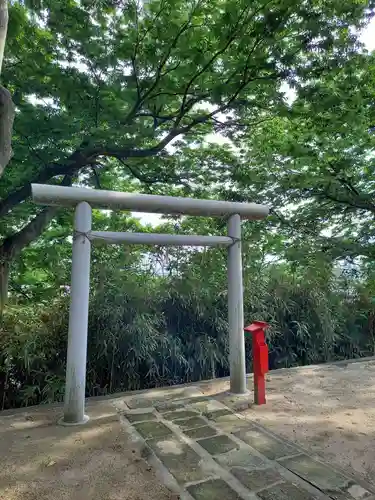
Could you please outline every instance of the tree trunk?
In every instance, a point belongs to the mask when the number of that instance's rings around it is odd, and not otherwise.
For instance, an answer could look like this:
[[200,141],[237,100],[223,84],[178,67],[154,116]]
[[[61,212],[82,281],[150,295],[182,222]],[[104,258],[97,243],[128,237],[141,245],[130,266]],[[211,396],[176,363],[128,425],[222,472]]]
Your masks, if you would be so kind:
[[[12,155],[11,140],[12,136],[13,124],[15,113],[15,107],[10,92],[0,85],[0,177],[10,160]],[[1,73],[7,34],[8,20],[8,4],[7,0],[0,0],[0,75]]]
[[2,73],[1,72],[3,60],[5,48],[6,39],[7,35],[8,19],[8,1],[6,0],[0,0],[0,74]]
[[3,310],[7,300],[8,294],[9,275],[10,267],[10,261],[5,252],[3,253],[1,250],[0,259],[0,311]]
[[12,149],[11,144],[13,125],[15,114],[15,107],[12,101],[12,97],[8,90],[1,86],[0,87],[0,176],[2,175],[12,156]]

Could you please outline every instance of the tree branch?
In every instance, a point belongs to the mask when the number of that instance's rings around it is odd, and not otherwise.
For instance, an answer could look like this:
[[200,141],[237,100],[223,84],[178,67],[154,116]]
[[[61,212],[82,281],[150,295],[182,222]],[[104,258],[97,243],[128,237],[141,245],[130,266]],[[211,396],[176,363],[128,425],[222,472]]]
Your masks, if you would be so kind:
[[356,187],[352,185],[348,179],[346,179],[342,176],[340,176],[340,172],[337,167],[336,169],[332,162],[329,162],[329,166],[331,170],[331,175],[343,185],[348,191],[357,196],[361,196],[359,192]]
[[129,170],[133,177],[134,177],[140,181],[145,184],[154,184],[161,181],[157,178],[156,177],[150,178],[143,175],[143,174],[120,158],[118,158],[118,161]]
[[314,194],[319,197],[324,197],[336,203],[343,204],[352,207],[356,209],[360,209],[368,211],[375,214],[375,205],[366,201],[364,201],[358,198],[355,201],[355,199],[341,198],[332,194],[328,190],[318,193],[315,192]]
[[55,163],[55,162],[45,165],[45,167],[29,181],[12,192],[5,199],[0,202],[0,217],[6,215],[14,206],[28,198],[31,194],[31,183],[44,183],[48,181],[52,178],[61,175],[71,174],[73,175],[78,172],[78,170],[85,166],[96,158],[95,150],[84,150],[84,143],[74,153],[70,155],[64,163]]
[[231,33],[223,47],[222,47],[205,63],[201,69],[192,76],[185,88],[185,92],[181,104],[179,118],[178,123],[185,113],[185,107],[188,93],[192,85],[215,61],[215,60],[227,50],[236,38],[238,34],[237,30],[243,17],[249,9],[248,5],[240,14],[233,28]]
[[93,173],[96,183],[96,185],[98,189],[102,189],[101,186],[100,179],[97,171],[95,167],[95,164],[92,164],[91,167],[91,169]]
[[197,7],[194,7],[191,12],[189,16],[187,21],[181,26],[165,53],[157,67],[153,83],[149,87],[142,96],[139,97],[133,107],[130,111],[125,119],[125,123],[130,123],[132,119],[133,119],[137,112],[147,99],[157,87],[163,75],[162,74],[163,69],[173,50],[176,46],[180,38],[184,32],[188,30],[191,26],[191,21],[195,11]]
[[[28,223],[18,232],[4,239],[0,247],[0,255],[2,259],[12,260],[18,255],[19,255],[23,248],[28,245],[38,237],[53,218],[59,209],[58,207],[45,207]],[[66,175],[60,185],[67,186],[71,185],[73,176],[71,175]]]
[[[117,158],[123,160],[134,158],[150,157],[158,154],[177,136],[187,133],[195,126],[210,120],[218,113],[222,112],[229,108],[249,82],[260,78],[269,79],[280,75],[271,75],[257,78],[250,74],[247,64],[243,70],[242,81],[232,95],[228,97],[227,101],[212,112],[204,114],[190,120],[190,123],[180,126],[181,121],[196,103],[207,97],[206,93],[189,99],[189,95],[195,95],[189,89],[202,70],[198,71],[189,81],[183,92],[173,95],[182,95],[182,103],[173,127],[166,136],[155,145],[144,149],[114,147],[110,145],[100,145],[90,146],[83,144],[63,162],[53,162],[46,165],[30,180],[10,193],[5,199],[0,202],[0,217],[4,216],[16,205],[31,196],[31,183],[44,183],[59,175],[74,175],[101,156]],[[157,68],[154,81],[141,98],[137,100],[126,119],[128,122],[132,120],[145,100],[158,95],[155,90],[163,73],[163,69],[173,49],[184,32],[190,28],[192,17],[197,7],[193,7],[188,19],[180,28],[170,44]],[[214,54],[204,66],[204,72],[213,62],[232,42],[235,37],[236,30],[243,16],[247,17],[248,8],[245,8],[237,20],[237,24],[231,29],[229,38],[222,48]],[[164,121],[174,118],[160,114],[160,118]],[[252,52],[261,40],[257,39],[253,46]],[[146,116],[146,112],[140,115]]]

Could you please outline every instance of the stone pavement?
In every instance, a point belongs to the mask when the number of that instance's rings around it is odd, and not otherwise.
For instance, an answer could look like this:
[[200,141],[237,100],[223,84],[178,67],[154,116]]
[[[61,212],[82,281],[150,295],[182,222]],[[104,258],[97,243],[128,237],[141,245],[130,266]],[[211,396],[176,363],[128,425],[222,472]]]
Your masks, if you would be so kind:
[[247,419],[240,413],[241,405],[245,405],[249,397],[239,398],[224,394],[219,397],[205,396],[195,387],[168,390],[121,398],[114,401],[126,430],[143,446],[143,454],[151,465],[157,468],[166,485],[178,494],[181,500],[215,500],[219,499],[234,500],[256,499],[267,500],[305,500],[322,499],[345,500],[375,500],[375,491],[367,484],[310,457],[304,450],[274,435],[261,426]]

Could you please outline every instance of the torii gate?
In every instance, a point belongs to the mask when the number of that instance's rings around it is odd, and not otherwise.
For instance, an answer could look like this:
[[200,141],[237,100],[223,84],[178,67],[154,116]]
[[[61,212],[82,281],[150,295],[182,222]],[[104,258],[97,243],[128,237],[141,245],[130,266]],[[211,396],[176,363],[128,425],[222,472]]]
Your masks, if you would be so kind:
[[[91,242],[98,238],[113,244],[149,244],[169,246],[224,246],[228,248],[228,311],[230,358],[230,391],[235,394],[246,394],[246,376],[243,307],[242,258],[241,251],[241,219],[263,219],[269,214],[268,206],[251,203],[244,203],[117,192],[76,187],[32,184],[32,198],[37,204],[46,205],[75,207],[74,233],[72,255],[71,300],[70,307],[64,413],[60,423],[67,425],[83,424],[89,420],[85,412],[85,394],[89,298]],[[170,214],[201,216],[228,216],[228,236],[181,235],[146,233],[91,231],[92,207]]]

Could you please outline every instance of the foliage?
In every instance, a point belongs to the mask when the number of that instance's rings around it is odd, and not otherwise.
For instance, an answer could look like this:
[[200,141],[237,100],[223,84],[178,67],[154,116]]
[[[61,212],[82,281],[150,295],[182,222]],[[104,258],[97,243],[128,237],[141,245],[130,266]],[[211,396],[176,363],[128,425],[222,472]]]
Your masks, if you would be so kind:
[[263,200],[271,205],[280,218],[274,220],[285,237],[285,248],[289,257],[302,264],[305,255],[318,252],[329,253],[333,259],[341,258],[354,260],[359,257],[373,260],[375,227],[374,222],[375,205],[374,162],[375,149],[374,112],[375,53],[358,52],[343,66],[310,84],[296,85],[294,98],[287,112],[260,125],[255,133],[241,137],[243,149],[243,167],[233,175],[238,185],[247,188],[250,178],[256,185]]
[[[268,320],[272,368],[374,354],[375,308],[373,263],[374,54],[366,53],[358,41],[358,32],[372,15],[373,1],[361,0],[254,0],[173,0],[125,1],[28,0],[9,2],[10,20],[2,79],[12,94],[17,109],[13,137],[14,156],[0,181],[0,298],[2,307],[9,283],[10,301],[0,320],[0,405],[5,408],[59,400],[63,397],[68,315],[72,211],[37,207],[30,199],[32,182],[151,193],[268,202],[273,212],[265,222],[244,223],[244,246],[245,319]],[[87,396],[185,382],[228,375],[226,256],[221,250],[162,249],[145,247],[127,248],[99,245],[93,249],[87,376]],[[200,234],[224,234],[226,220],[174,217],[161,220],[155,231]],[[130,214],[95,210],[92,223],[97,230],[150,231]],[[209,142],[215,133],[220,133],[223,144]],[[251,348],[247,342],[247,365],[251,370]],[[295,95],[288,101],[285,88]]]
[[[87,376],[87,396],[101,395],[113,392],[188,382],[228,375],[228,352],[225,253],[219,250],[180,255],[178,273],[175,265],[162,275],[157,265],[154,269],[119,265],[121,258],[94,260],[93,278],[90,307]],[[245,244],[244,260],[245,278],[245,322],[256,318],[268,321],[271,325],[269,337],[271,368],[294,366],[373,354],[374,347],[374,312],[369,318],[369,310],[374,310],[365,280],[333,272],[332,266],[323,267],[321,262],[311,263],[309,268],[293,271],[289,264],[265,263],[257,248],[253,253],[250,245]],[[0,396],[4,408],[59,400],[63,397],[68,309],[68,295],[64,294],[47,305],[20,305],[9,307],[2,320],[0,354]],[[251,371],[251,344],[247,341],[247,368]],[[102,247],[99,253],[109,254]]]
[[[6,300],[10,264],[19,256],[22,249],[36,239],[56,215],[55,208],[39,209],[29,201],[32,182],[68,185],[78,181],[84,185],[160,191],[200,192],[214,182],[223,186],[223,169],[236,168],[236,161],[228,153],[197,148],[209,132],[218,131],[232,138],[240,130],[250,130],[266,118],[277,115],[284,107],[280,87],[283,82],[308,82],[343,64],[353,52],[357,44],[353,29],[362,27],[371,12],[371,3],[364,0],[337,0],[297,2],[293,0],[214,0],[164,0],[113,2],[79,2],[75,0],[47,1],[40,2],[12,2],[3,79],[13,96],[17,109],[14,131],[14,157],[0,184],[0,223],[3,239],[0,249],[0,299]],[[173,155],[165,149],[175,139]]]

